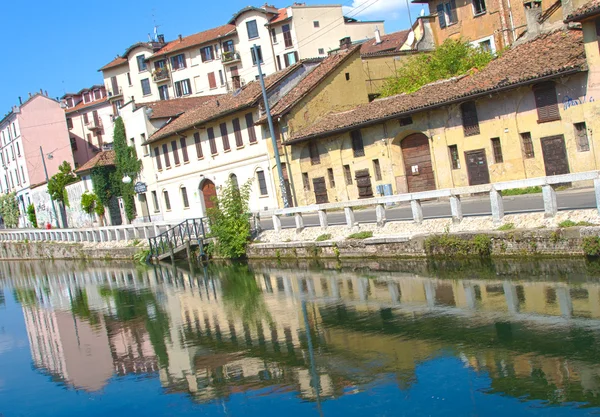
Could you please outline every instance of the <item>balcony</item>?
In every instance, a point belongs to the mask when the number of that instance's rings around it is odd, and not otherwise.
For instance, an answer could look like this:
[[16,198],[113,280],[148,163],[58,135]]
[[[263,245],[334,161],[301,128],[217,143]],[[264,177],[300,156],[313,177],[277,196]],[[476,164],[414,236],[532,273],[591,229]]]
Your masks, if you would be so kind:
[[122,89],[121,87],[117,87],[117,89],[107,89],[107,92],[109,100],[110,100],[122,97],[123,95]]
[[87,129],[91,131],[100,130],[98,131],[102,130],[103,127],[101,119],[97,119],[99,120],[91,120],[87,123],[86,124]]
[[239,62],[241,58],[239,52],[231,51],[226,51],[222,53],[222,63],[225,64],[229,64],[237,62]]
[[166,68],[158,68],[153,71],[153,80],[154,82],[158,82],[165,81],[170,79],[170,73],[168,69]]

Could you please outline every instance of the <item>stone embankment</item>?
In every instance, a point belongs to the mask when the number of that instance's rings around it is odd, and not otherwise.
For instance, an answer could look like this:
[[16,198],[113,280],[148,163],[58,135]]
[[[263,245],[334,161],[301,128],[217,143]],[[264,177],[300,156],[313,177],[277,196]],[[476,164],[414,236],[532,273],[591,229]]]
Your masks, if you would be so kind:
[[141,241],[139,245],[127,244],[120,242],[89,243],[87,242],[75,243],[71,242],[29,241],[16,241],[12,242],[0,242],[0,260],[42,260],[65,259],[126,260],[131,260],[136,253],[144,248]]

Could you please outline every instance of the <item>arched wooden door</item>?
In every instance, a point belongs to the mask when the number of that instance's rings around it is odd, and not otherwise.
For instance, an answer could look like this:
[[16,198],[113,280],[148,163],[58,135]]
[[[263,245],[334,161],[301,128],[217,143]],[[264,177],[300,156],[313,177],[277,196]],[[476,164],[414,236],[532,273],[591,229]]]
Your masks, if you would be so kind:
[[203,196],[205,209],[209,209],[215,207],[214,199],[217,195],[215,186],[213,182],[209,180],[204,180],[201,185],[201,189]]
[[428,137],[421,133],[415,133],[408,136],[402,140],[401,144],[402,154],[404,162],[408,188],[408,192],[416,192],[432,190],[436,189],[435,181]]

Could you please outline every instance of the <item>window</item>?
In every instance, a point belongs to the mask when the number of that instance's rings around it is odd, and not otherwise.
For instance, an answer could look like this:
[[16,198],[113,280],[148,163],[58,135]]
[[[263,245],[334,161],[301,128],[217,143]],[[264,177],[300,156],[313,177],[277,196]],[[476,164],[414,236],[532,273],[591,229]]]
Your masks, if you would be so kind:
[[207,74],[208,78],[209,86],[210,89],[213,89],[217,87],[216,79],[215,77],[215,73],[213,72],[211,72]]
[[168,151],[168,147],[167,144],[163,144],[162,147],[162,149],[165,161],[165,165],[168,170],[171,167],[170,162]]
[[[77,151],[77,145],[76,138],[72,137],[70,137],[70,142],[72,150],[73,151]],[[2,163],[4,166],[4,161],[3,154],[2,155]]]
[[224,151],[226,151],[230,150],[230,144],[229,142],[227,128],[226,123],[221,123],[220,126],[220,131],[222,138],[223,145]]
[[478,118],[475,102],[468,102],[461,104],[460,109],[461,107],[462,120],[464,135],[465,137],[476,135],[480,133]]
[[67,118],[67,126],[69,130],[73,129],[73,122],[71,118]]
[[165,191],[163,191],[163,195],[165,204],[166,210],[170,211],[171,209],[171,207],[168,193],[165,189]]
[[212,46],[208,46],[200,49],[201,56],[202,62],[210,61],[214,59],[214,55],[213,48]]
[[458,22],[456,4],[455,0],[450,0],[449,2],[443,3],[438,4],[436,9],[440,28],[444,28],[448,26]]
[[83,120],[84,124],[86,124],[87,125],[89,121],[88,115],[89,114],[85,113],[83,115]]
[[236,118],[232,120],[232,122],[234,133],[236,143],[236,147],[239,148],[243,146],[243,141],[241,133],[240,123],[238,118]]
[[472,4],[473,6],[473,11],[474,15],[477,15],[482,14],[486,12],[486,7],[485,0],[473,0]]
[[159,207],[157,195],[156,191],[152,191],[151,193],[152,197],[153,205],[154,212],[158,212],[159,211]]
[[[14,146],[11,146],[11,149],[12,159],[14,162],[15,158]],[[90,137],[90,134],[88,134],[88,141]]]
[[319,21],[313,21],[313,24],[314,28],[319,28],[320,26],[320,25]]
[[319,48],[318,50],[318,54],[320,55],[324,55],[325,53],[324,48]]
[[280,57],[278,54],[276,57],[277,67],[277,69],[280,70],[282,69]]
[[350,73],[346,72],[345,75],[346,82],[347,81],[351,80],[350,79]]
[[99,100],[101,97],[101,91],[99,90],[95,90],[93,91],[94,99],[95,100]]
[[352,178],[351,169],[349,165],[344,165],[343,167],[344,171],[344,175],[346,183],[346,185],[352,185]]
[[350,133],[352,141],[352,145],[353,153],[354,157],[360,157],[365,155],[364,150],[364,146],[362,137],[361,132],[360,130],[350,131]]
[[524,158],[532,158],[535,156],[534,153],[534,149],[530,132],[525,132],[520,134],[521,138],[523,155]]
[[250,143],[256,143],[257,141],[254,126],[252,113],[249,113],[245,115],[247,130],[248,130],[249,138]]
[[151,94],[151,90],[150,83],[148,78],[141,80],[142,91],[144,96],[150,95]]
[[225,85],[225,81],[223,71],[221,70],[219,70],[219,75],[220,85],[223,86]]
[[140,72],[145,71],[147,70],[147,66],[145,60],[145,56],[143,55],[138,55],[136,58],[139,71]]
[[460,169],[460,163],[457,145],[451,145],[447,148],[449,149],[449,153],[451,164],[451,166],[453,170]]
[[189,158],[188,156],[186,139],[187,138],[184,137],[180,138],[180,144],[182,152],[183,160],[184,164],[185,163],[189,162]]
[[320,156],[319,152],[318,147],[315,141],[310,141],[308,145],[310,158],[311,162],[311,165],[316,165],[320,164]]
[[223,52],[234,52],[234,45],[233,40],[228,40],[224,42],[223,43]]
[[577,151],[582,152],[589,151],[589,142],[587,133],[586,122],[581,122],[579,123],[575,123],[574,125],[576,141],[577,141]]
[[160,100],[167,100],[169,99],[169,95],[168,86],[166,85],[162,85],[158,87],[159,92],[159,96]]
[[551,121],[560,120],[556,90],[554,83],[550,82],[549,83],[545,83],[534,86],[533,90],[538,114],[538,123],[550,122]]
[[214,133],[214,129],[211,127],[212,128],[208,128],[207,131],[209,142],[210,147],[211,155],[213,155],[217,154],[217,150]]
[[177,141],[173,140],[172,142],[171,140],[171,146],[173,154],[173,157],[175,165],[180,165],[180,161],[177,144]]
[[400,126],[404,126],[411,125],[413,122],[412,118],[409,116],[410,117],[401,118],[399,121]]
[[21,174],[24,184],[26,181],[26,179],[23,166],[20,167],[21,173]]
[[185,54],[180,54],[171,58],[171,65],[173,70],[176,70],[186,68],[185,58]]
[[189,208],[189,202],[188,198],[187,191],[186,187],[181,187],[181,195],[184,209],[185,208]]
[[250,39],[258,38],[259,37],[257,24],[256,20],[254,20],[246,22],[248,37]]
[[73,106],[73,99],[70,97],[66,99],[66,104],[68,108],[74,107]]
[[305,191],[310,191],[310,183],[308,173],[302,173],[303,187]]
[[260,194],[261,196],[265,196],[269,194],[268,193],[264,172],[262,170],[258,170],[260,171],[257,171],[257,177],[259,186]]
[[373,165],[375,176],[375,180],[377,181],[381,181],[382,179],[382,175],[381,170],[380,163],[378,159],[374,159],[373,161]]
[[132,82],[130,73],[128,71],[126,74],[129,87],[130,86],[132,86]]
[[277,44],[278,43],[276,34],[276,30],[273,28],[270,30],[272,42],[273,44]]
[[298,61],[298,54],[295,50],[294,52],[291,52],[284,54],[284,61],[286,68],[297,63]]
[[334,173],[332,168],[328,168],[327,170],[328,174],[329,184],[330,184],[330,188],[335,188],[335,182]]
[[186,96],[191,94],[191,84],[189,79],[186,79],[181,81],[175,82],[175,88],[176,96],[179,97]]
[[503,158],[501,145],[500,138],[492,138],[491,140],[493,151],[494,159],[495,163],[501,163],[503,162]]
[[194,140],[197,156],[198,159],[202,159],[203,157],[203,153],[200,140],[200,135],[197,131],[195,134],[194,132]]
[[[257,65],[258,61],[260,61],[260,63],[263,63],[262,51],[260,46],[257,46],[255,50],[254,46],[252,49],[251,47],[251,52],[253,65]],[[257,62],[257,58],[258,56],[258,60]]]
[[[15,143],[15,144],[17,151],[17,156],[21,156],[21,154],[20,147],[18,142]],[[585,123],[584,125],[584,130],[585,128]]]
[[291,33],[290,26],[291,25],[287,24],[282,26],[282,30],[283,34],[285,47],[288,48],[293,46],[292,38]]
[[493,53],[493,51],[491,41],[492,40],[488,39],[479,43],[479,46],[484,52]]

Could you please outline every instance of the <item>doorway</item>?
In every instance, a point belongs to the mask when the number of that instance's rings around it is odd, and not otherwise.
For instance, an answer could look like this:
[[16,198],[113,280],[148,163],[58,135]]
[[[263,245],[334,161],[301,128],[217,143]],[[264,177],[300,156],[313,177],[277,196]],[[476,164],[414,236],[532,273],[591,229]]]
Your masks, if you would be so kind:
[[564,137],[563,135],[558,135],[549,137],[541,138],[541,143],[544,162],[546,175],[549,176],[567,174],[570,172]]
[[402,140],[401,144],[402,154],[404,162],[408,189],[409,193],[416,192],[427,191],[436,189],[435,179],[434,175],[429,143],[429,138],[425,135],[421,133],[416,133],[408,136]]
[[216,188],[213,182],[207,179],[205,179],[201,184],[200,188],[203,196],[205,210],[215,207],[215,200],[217,196]]
[[328,198],[326,185],[325,181],[325,177],[319,177],[313,179],[313,186],[316,202],[318,204],[328,203]]
[[490,179],[488,167],[485,150],[483,149],[482,149],[465,152],[465,160],[466,158],[469,185],[477,185],[490,183]]

